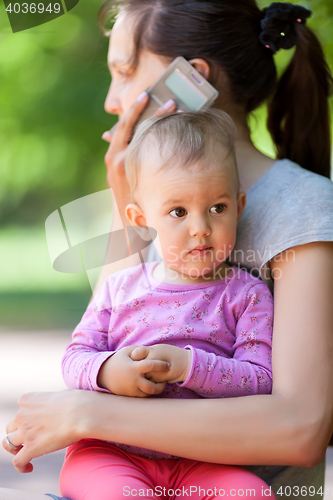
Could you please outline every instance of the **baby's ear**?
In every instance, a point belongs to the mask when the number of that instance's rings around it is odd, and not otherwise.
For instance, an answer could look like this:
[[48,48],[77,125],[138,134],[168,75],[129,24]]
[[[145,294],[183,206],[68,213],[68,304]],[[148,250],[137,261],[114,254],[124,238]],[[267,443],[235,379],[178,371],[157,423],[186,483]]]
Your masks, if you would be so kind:
[[126,216],[130,223],[141,238],[145,241],[149,241],[152,239],[150,234],[149,229],[146,225],[146,218],[144,213],[142,209],[138,205],[134,204],[130,204],[126,206],[125,212]]
[[245,192],[241,192],[238,194],[237,203],[237,222],[238,222],[243,212],[244,208],[246,204],[246,194]]

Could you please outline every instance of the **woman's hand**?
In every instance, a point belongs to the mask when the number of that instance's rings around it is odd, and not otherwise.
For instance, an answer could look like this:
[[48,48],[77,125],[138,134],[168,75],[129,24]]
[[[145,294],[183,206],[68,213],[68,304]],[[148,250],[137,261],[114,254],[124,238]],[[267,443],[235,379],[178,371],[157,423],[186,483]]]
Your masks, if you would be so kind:
[[[134,126],[143,110],[144,110],[149,100],[147,92],[143,92],[139,96],[124,114],[120,118],[115,127],[103,134],[102,138],[111,144],[110,145],[104,159],[107,169],[107,173],[106,177],[108,186],[112,189],[117,202],[118,209],[124,225],[127,225],[125,214],[125,208],[130,201],[130,192],[127,180],[125,174],[125,160],[129,142],[131,138]],[[162,116],[173,112],[176,108],[176,104],[172,101],[168,101],[165,105],[157,110],[154,116]]]
[[15,418],[6,428],[6,433],[10,435],[10,442],[15,446],[23,445],[18,449],[12,449],[4,438],[2,442],[4,449],[14,455],[13,464],[18,472],[26,473],[33,471],[32,459],[64,448],[78,441],[84,437],[83,430],[79,422],[84,422],[89,418],[87,409],[94,403],[93,399],[101,395],[88,391],[66,390],[61,392],[49,393],[31,393],[21,396],[18,402],[20,408]]

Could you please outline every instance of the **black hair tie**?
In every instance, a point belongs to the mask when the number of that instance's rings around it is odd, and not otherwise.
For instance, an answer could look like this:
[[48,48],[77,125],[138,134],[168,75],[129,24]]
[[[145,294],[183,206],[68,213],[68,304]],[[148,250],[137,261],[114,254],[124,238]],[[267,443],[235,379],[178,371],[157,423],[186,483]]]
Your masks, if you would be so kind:
[[274,54],[280,49],[290,49],[296,44],[297,38],[296,25],[300,23],[304,24],[306,20],[312,13],[311,11],[299,5],[295,5],[288,3],[275,2],[263,10],[264,17],[261,21],[260,24],[262,31],[259,36],[259,40],[265,47],[270,49]]

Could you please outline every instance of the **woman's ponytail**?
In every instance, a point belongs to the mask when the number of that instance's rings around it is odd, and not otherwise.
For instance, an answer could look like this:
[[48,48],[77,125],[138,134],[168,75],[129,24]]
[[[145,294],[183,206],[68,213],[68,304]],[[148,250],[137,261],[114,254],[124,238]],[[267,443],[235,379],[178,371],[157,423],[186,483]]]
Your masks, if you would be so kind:
[[331,161],[330,114],[328,98],[332,90],[332,77],[320,43],[317,37],[308,27],[301,23],[296,23],[295,29],[296,37],[296,49],[290,64],[278,83],[275,94],[268,107],[268,128],[276,145],[278,158],[287,158],[299,164],[304,168],[330,178]]

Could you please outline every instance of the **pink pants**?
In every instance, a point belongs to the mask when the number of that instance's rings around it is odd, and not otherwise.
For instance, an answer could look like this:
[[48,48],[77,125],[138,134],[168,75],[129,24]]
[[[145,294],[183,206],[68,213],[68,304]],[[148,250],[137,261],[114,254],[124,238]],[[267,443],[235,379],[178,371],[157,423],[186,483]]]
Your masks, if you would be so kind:
[[274,494],[263,480],[241,467],[200,462],[187,459],[171,460],[165,459],[151,460],[124,451],[111,444],[95,440],[84,440],[68,448],[60,477],[60,494],[73,500],[123,500],[136,498],[145,499],[165,499],[190,498],[194,500],[204,500],[227,497],[235,499],[255,498],[260,499],[268,498],[275,499]]

